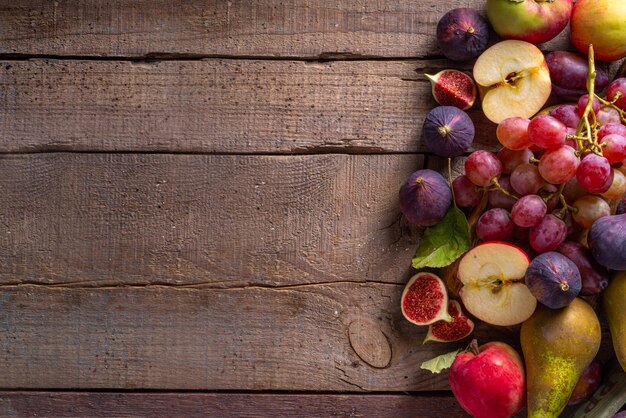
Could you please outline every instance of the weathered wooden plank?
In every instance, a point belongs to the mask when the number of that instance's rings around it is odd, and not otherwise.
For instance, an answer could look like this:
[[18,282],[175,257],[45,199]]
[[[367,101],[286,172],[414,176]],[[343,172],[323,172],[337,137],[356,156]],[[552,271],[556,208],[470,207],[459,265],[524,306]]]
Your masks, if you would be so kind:
[[[213,60],[195,61],[167,61],[144,64],[121,61],[26,60],[0,63],[0,152],[22,152],[56,150],[201,152],[220,153],[311,153],[341,151],[354,153],[421,152],[426,150],[421,140],[421,126],[426,115],[436,104],[430,94],[430,84],[422,73],[433,73],[446,66],[447,61],[353,62],[309,63],[298,61]],[[495,125],[485,119],[478,109],[469,112],[477,126],[477,147],[494,147]]]
[[459,418],[467,416],[450,393],[428,393],[417,395],[383,395],[301,394],[295,395],[285,394],[189,393],[116,393],[99,392],[93,393],[71,392],[0,392],[0,415],[17,418],[38,417],[55,417],[59,418],[90,417],[95,418],[124,417],[129,418],[173,416],[197,417],[196,416],[249,418],[282,417],[330,417],[429,418]]
[[[465,345],[468,341],[448,344],[421,344],[427,328],[414,326],[401,316],[399,301],[403,286],[399,284],[341,282],[276,288],[244,287],[225,289],[194,289],[175,287],[122,287],[94,289],[23,285],[1,287],[0,298],[0,387],[5,389],[22,388],[75,388],[211,390],[395,391],[439,390],[447,388],[446,373],[435,375],[418,368],[423,361]],[[359,338],[389,345],[389,355],[384,366],[368,364],[365,353],[354,351],[354,338],[348,331],[355,322],[362,324]],[[475,334],[481,341],[511,339],[511,335],[481,326]]]
[[419,231],[412,229],[400,216],[397,194],[400,186],[413,171],[422,167],[423,157],[411,155],[372,155],[250,156],[204,155],[45,153],[0,156],[0,283],[80,284],[84,286],[166,284],[203,285],[215,287],[251,284],[270,285],[289,285],[325,281],[349,280],[354,281],[376,280],[404,284],[411,273],[410,260],[416,247]]
[[290,1],[264,0],[251,3],[247,1],[195,0],[175,3],[164,0],[120,0],[113,2],[90,0],[45,2],[27,0],[16,2],[3,1],[0,7],[0,53],[111,56],[141,56],[152,53],[163,54],[233,55],[256,56],[312,56],[344,54],[393,57],[423,56],[438,53],[435,41],[435,30],[438,19],[448,10],[454,7],[474,6],[483,9],[483,2],[476,0],[423,1],[353,0]]

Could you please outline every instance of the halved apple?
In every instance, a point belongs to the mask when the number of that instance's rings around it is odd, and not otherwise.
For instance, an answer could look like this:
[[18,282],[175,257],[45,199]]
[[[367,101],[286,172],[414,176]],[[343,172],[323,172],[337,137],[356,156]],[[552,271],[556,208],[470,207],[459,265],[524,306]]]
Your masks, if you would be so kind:
[[532,315],[537,305],[536,299],[524,283],[524,277],[529,263],[529,259],[525,252],[513,245],[502,242],[487,242],[475,247],[464,256],[459,263],[458,276],[463,285],[459,293],[464,305],[469,312],[483,321],[493,325],[508,326],[518,324],[524,321]]
[[551,92],[551,83],[549,71],[544,55],[535,45],[524,41],[514,40],[505,40],[494,45],[481,54],[474,65],[473,72],[474,79],[479,86],[482,98],[482,109],[487,118],[493,122],[499,123],[506,118],[516,116],[529,118],[539,111],[546,102]]

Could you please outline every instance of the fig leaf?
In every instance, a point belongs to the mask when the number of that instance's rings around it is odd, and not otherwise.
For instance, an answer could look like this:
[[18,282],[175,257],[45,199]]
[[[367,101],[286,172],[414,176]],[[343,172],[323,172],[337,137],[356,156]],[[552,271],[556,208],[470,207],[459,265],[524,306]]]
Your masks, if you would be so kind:
[[448,211],[442,221],[435,225],[426,229],[420,242],[415,256],[413,259],[412,264],[415,269],[426,267],[438,268],[447,266],[471,248],[471,241],[469,228],[466,216],[459,208],[452,206]]
[[450,368],[456,356],[461,350],[457,349],[455,351],[440,355],[430,360],[423,362],[420,367],[422,369],[431,371],[433,373],[437,374],[446,369]]

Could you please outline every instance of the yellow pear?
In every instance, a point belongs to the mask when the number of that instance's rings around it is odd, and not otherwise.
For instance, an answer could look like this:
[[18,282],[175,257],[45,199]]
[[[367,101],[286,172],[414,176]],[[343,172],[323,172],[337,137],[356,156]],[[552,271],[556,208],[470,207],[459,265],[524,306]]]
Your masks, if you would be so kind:
[[540,305],[532,316],[522,324],[520,338],[526,366],[527,380],[528,418],[557,418],[567,404],[569,398],[582,372],[593,360],[599,349],[601,337],[600,325],[596,313],[588,304],[576,297],[568,306],[560,309],[552,309]]

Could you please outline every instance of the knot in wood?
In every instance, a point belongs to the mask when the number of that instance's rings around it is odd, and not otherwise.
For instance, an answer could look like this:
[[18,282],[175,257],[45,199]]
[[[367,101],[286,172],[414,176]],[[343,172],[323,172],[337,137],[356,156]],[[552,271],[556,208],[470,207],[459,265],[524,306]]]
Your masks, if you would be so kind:
[[369,320],[358,319],[349,324],[349,340],[353,349],[360,359],[372,367],[377,368],[385,368],[390,364],[392,356],[392,350],[388,339],[377,324]]

